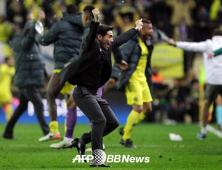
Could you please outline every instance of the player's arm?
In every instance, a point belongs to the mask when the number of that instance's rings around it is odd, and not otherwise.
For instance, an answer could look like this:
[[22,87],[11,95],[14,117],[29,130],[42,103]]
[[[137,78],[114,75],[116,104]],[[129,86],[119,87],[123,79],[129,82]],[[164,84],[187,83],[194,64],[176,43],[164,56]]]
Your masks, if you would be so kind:
[[121,70],[117,65],[115,62],[112,68],[112,73],[111,78],[112,78],[116,81],[118,81],[120,72],[121,72]]
[[199,52],[205,52],[207,48],[207,43],[206,41],[200,42],[176,42],[172,39],[170,37],[170,39],[166,41],[169,45],[176,46],[174,47],[180,48],[186,51]]
[[29,49],[35,41],[35,32],[36,34],[35,28],[35,24],[33,24],[33,25],[30,29],[28,33],[25,37],[22,38],[20,44],[21,42],[21,47],[24,49]]
[[124,61],[123,57],[124,59],[122,51],[121,52],[120,47],[117,47],[119,48],[115,48],[113,51],[116,65],[115,63],[116,67],[117,66],[122,70],[126,70],[128,67],[128,63],[125,61]]
[[44,46],[46,46],[50,44],[55,42],[57,39],[59,32],[61,24],[61,22],[58,22],[52,26],[46,33],[45,35],[37,34],[36,37],[36,41],[40,44]]
[[99,10],[96,8],[92,10],[92,12],[94,16],[94,21],[92,21],[90,25],[90,29],[89,33],[86,37],[86,38],[82,44],[82,47],[83,51],[86,51],[92,48],[93,45],[92,45],[96,38],[97,32],[98,29],[100,24],[99,20],[100,14]]
[[112,68],[112,73],[111,77],[106,84],[104,90],[104,92],[108,91],[108,90],[113,88],[116,87],[116,82],[118,81],[120,72],[121,72],[121,70],[117,65],[115,62]]
[[98,22],[96,22],[92,21],[90,26],[90,30],[88,35],[87,35],[85,40],[82,44],[82,47],[83,51],[86,51],[92,48],[93,44],[94,40],[95,41],[98,28],[100,23]]
[[136,35],[141,28],[142,30],[143,22],[142,24],[142,19],[138,20],[137,20],[135,24],[136,24],[136,27],[129,30],[121,34],[115,38],[113,42],[111,48],[112,46],[112,50],[120,46],[125,43]]

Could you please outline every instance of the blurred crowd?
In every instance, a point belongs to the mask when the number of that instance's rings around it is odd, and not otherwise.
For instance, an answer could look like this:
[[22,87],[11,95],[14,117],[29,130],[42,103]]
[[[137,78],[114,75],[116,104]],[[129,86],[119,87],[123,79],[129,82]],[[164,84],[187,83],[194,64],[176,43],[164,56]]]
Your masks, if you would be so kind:
[[[23,28],[24,24],[28,19],[28,14],[32,13],[36,21],[38,17],[39,11],[44,10],[46,17],[44,25],[46,30],[62,18],[62,11],[65,11],[66,5],[73,4],[77,4],[80,13],[86,5],[93,5],[101,11],[103,23],[114,27],[114,35],[117,35],[133,27],[136,20],[140,18],[146,18],[151,20],[155,30],[159,29],[165,32],[168,36],[180,41],[203,41],[211,37],[211,33],[214,28],[220,26],[222,21],[222,0],[6,0],[5,15],[0,15],[0,46],[1,50],[0,59],[0,63],[3,63],[5,58],[13,56],[13,52],[10,48],[10,42],[17,27]],[[184,121],[184,113],[190,114],[193,122],[198,122],[199,106],[199,87],[197,78],[191,74],[179,80],[177,79],[173,80],[173,87],[163,84],[163,78],[158,73],[158,68],[153,68],[153,78],[155,98],[154,101],[154,112],[156,111],[160,112],[158,120],[151,114],[150,119],[156,121],[161,121],[165,111],[167,110],[168,118],[178,121]],[[153,39],[158,40],[158,33],[154,34]]]
[[159,73],[157,67],[153,67],[152,72],[152,77],[154,94],[153,103],[153,112],[147,117],[148,121],[158,122],[162,122],[167,119],[169,121],[165,123],[174,124],[180,122],[195,123],[199,121],[199,99],[200,101],[199,90],[200,86],[199,85],[198,79],[195,74],[191,71],[182,78],[180,79],[173,79],[173,84],[171,87],[163,82],[163,77]]
[[32,13],[37,20],[39,11],[42,10],[46,13],[45,26],[46,28],[50,28],[54,23],[61,19],[62,13],[65,9],[66,5],[75,4],[79,7],[79,12],[81,12],[85,6],[91,4],[100,10],[103,16],[103,21],[105,24],[112,25],[116,28],[116,35],[134,26],[134,21],[140,18],[146,18],[151,20],[155,28],[163,30],[168,35],[178,40],[186,40],[191,39],[195,41],[201,41],[210,37],[211,30],[221,24],[222,5],[220,0],[207,0],[209,1],[201,0],[46,0],[7,0],[5,14],[0,16],[0,32],[1,36],[0,41],[5,42],[9,41],[13,33],[14,24],[23,27],[25,22],[26,22],[28,13]]

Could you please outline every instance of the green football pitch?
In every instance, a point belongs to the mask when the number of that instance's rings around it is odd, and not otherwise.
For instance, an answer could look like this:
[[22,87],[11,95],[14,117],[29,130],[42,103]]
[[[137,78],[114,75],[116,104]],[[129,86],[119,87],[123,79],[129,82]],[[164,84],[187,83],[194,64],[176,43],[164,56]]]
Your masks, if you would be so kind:
[[[199,125],[190,125],[180,124],[172,126],[173,125],[153,124],[146,123],[136,126],[132,135],[132,140],[137,147],[136,149],[126,148],[119,144],[120,136],[117,130],[112,133],[103,139],[106,147],[106,155],[130,155],[130,157],[149,157],[150,159],[149,163],[142,162],[132,163],[128,162],[114,163],[106,163],[112,166],[112,169],[131,169],[172,170],[172,169],[179,170],[185,169],[192,170],[190,169],[205,170],[203,169],[217,170],[222,169],[222,139],[208,131],[207,140],[197,140],[196,135],[199,130]],[[50,141],[41,143],[37,139],[43,135],[38,124],[17,124],[14,133],[16,140],[7,140],[0,137],[0,169],[62,169],[90,169],[89,164],[85,163],[71,162],[77,153],[76,149],[52,149],[48,146],[56,141]],[[83,133],[90,130],[90,126],[85,124],[77,124],[74,134],[74,137],[78,137]],[[183,141],[170,141],[169,137],[169,133],[174,133],[182,135]],[[6,124],[0,124],[0,133],[2,134]],[[60,131],[63,136],[64,133],[64,129],[63,125],[60,125]],[[97,170],[102,168],[93,168]]]

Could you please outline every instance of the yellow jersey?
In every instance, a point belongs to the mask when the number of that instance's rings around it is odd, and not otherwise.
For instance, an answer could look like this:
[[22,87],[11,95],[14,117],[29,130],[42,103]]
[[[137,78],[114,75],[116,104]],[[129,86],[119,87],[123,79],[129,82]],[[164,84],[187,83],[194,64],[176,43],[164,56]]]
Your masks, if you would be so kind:
[[132,75],[129,81],[135,80],[142,81],[144,81],[142,82],[146,81],[145,71],[147,63],[148,49],[146,45],[141,39],[142,38],[139,38],[139,42],[141,49],[141,56],[140,58],[137,66],[136,69]]

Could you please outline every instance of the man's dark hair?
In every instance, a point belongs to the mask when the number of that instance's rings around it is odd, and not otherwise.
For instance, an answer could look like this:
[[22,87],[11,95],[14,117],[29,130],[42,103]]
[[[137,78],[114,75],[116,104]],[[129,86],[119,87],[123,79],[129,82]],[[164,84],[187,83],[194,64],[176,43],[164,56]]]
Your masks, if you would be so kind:
[[66,6],[66,9],[69,14],[76,13],[78,12],[78,7],[75,5],[71,4],[71,5]]
[[87,5],[83,10],[85,14],[86,12],[93,20],[94,18],[92,11],[94,8],[95,10],[95,7],[91,5]]
[[142,20],[143,24],[152,24],[150,20],[143,18]]
[[122,18],[126,18],[130,20],[131,23],[133,20],[133,16],[135,15],[131,12],[127,12],[125,13],[120,13],[120,14]]
[[113,27],[111,26],[106,25],[102,24],[101,24],[98,29],[97,34],[99,34],[103,36],[105,36],[106,35],[108,31],[112,31],[113,29]]
[[216,35],[222,36],[222,30],[220,28],[216,28],[213,32],[213,36],[217,36]]
[[191,82],[191,86],[192,85],[199,82],[198,81],[197,79],[193,79]]

